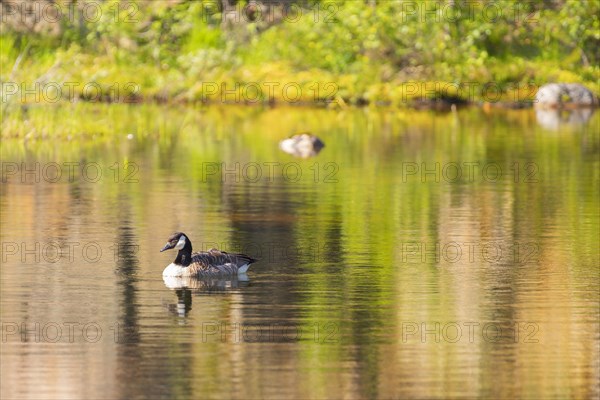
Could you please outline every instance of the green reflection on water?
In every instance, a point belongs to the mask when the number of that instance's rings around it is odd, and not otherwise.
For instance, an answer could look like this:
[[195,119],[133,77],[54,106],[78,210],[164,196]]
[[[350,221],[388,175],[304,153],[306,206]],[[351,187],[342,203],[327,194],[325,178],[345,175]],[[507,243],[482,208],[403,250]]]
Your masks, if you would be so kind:
[[[159,365],[145,364],[149,378],[137,377],[126,386],[127,371],[118,376],[116,392],[131,397],[148,392],[174,396],[233,397],[243,388],[250,397],[336,397],[343,391],[348,397],[527,396],[588,397],[599,391],[592,373],[598,364],[598,327],[599,143],[598,114],[583,126],[565,126],[555,131],[540,127],[532,110],[484,112],[473,108],[450,113],[363,109],[339,111],[295,108],[171,108],[158,106],[78,105],[48,109],[31,107],[17,127],[26,138],[4,138],[1,153],[3,163],[26,163],[31,170],[39,162],[40,184],[32,185],[32,175],[11,174],[0,192],[3,241],[41,241],[60,236],[140,245],[136,261],[108,262],[96,272],[109,282],[119,279],[119,289],[100,289],[106,318],[140,328],[135,343],[115,350],[124,366],[155,355],[172,369],[165,377]],[[262,259],[251,271],[250,285],[219,294],[194,291],[186,325],[165,318],[164,310],[143,308],[156,302],[155,293],[166,292],[159,274],[172,255],[156,256],[168,234],[176,230],[188,232],[197,250],[218,247],[232,251],[245,251]],[[292,341],[231,344],[231,338],[202,343],[203,323],[216,321],[263,326],[278,323],[299,328],[305,336]],[[436,324],[493,323],[503,328],[503,341],[485,341],[479,329],[472,344],[465,335],[458,342],[407,333],[410,327]],[[327,145],[317,157],[302,161],[278,150],[280,139],[307,130],[322,138]],[[20,281],[19,260],[11,259],[2,268],[3,315],[21,318],[10,306],[37,287],[25,285],[20,293],[10,289]],[[58,183],[46,182],[44,172],[49,162],[85,165],[95,163],[103,173],[96,183],[76,169],[72,183],[63,175]],[[510,329],[516,323],[536,323],[538,344],[525,342],[526,330],[516,340]],[[59,305],[58,315],[71,315],[81,293],[75,290],[73,300]],[[151,354],[140,345],[154,346],[163,351]],[[164,296],[176,303],[173,291]],[[315,342],[315,326],[322,330]]]

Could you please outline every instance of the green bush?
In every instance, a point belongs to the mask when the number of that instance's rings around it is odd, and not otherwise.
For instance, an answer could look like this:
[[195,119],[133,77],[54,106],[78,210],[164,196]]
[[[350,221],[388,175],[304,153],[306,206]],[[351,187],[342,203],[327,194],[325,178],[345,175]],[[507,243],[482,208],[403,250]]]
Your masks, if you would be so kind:
[[[251,21],[241,18],[231,26],[222,23],[223,9],[214,1],[185,0],[169,2],[138,1],[133,9],[127,1],[107,0],[101,3],[102,17],[94,22],[79,18],[66,18],[55,26],[29,29],[9,20],[3,24],[1,73],[1,81],[33,82],[41,76],[56,80],[75,79],[82,82],[98,81],[106,88],[115,83],[137,82],[141,98],[199,99],[199,85],[205,81],[224,83],[262,82],[278,79],[282,82],[305,82],[308,73],[313,82],[335,82],[338,86],[337,97],[351,103],[384,101],[398,103],[399,86],[410,81],[449,83],[477,82],[482,85],[493,82],[508,94],[515,86],[556,81],[581,82],[598,92],[600,33],[600,1],[564,0],[519,3],[512,0],[478,1],[456,0],[452,3],[435,1],[368,0],[302,2],[304,8],[300,19],[281,18],[270,21]],[[237,11],[248,3],[239,1]]]

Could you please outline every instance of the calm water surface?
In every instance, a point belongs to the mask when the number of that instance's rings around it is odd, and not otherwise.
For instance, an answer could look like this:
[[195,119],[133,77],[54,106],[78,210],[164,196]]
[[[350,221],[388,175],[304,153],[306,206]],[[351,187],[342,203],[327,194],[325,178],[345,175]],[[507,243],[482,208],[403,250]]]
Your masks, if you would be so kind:
[[[65,130],[60,140],[2,140],[3,180],[0,193],[2,264],[0,271],[2,333],[1,362],[2,398],[94,399],[139,398],[598,398],[599,390],[599,117],[595,114],[585,126],[540,126],[533,111],[497,111],[460,110],[457,114],[400,111],[212,108],[206,109],[78,105],[53,109],[32,109],[24,118],[48,118],[48,130]],[[160,273],[176,254],[158,252],[170,234],[179,230],[187,233],[197,251],[216,247],[260,258],[244,280],[165,282]],[[278,140],[300,131],[312,131],[327,143],[318,157],[302,160],[279,151]],[[69,134],[79,129],[84,141],[69,141]]]

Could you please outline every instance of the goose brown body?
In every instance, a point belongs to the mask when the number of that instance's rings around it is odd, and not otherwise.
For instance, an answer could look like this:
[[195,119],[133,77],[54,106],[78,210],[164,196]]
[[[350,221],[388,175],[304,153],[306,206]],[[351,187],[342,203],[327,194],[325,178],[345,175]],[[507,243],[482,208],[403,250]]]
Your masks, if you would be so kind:
[[198,252],[192,253],[192,245],[186,234],[178,232],[171,236],[162,251],[174,248],[179,250],[178,254],[174,262],[167,266],[163,272],[163,276],[188,277],[194,276],[203,277],[214,277],[235,275],[245,273],[251,264],[256,260],[244,254],[229,253],[215,249],[212,249],[206,252]]

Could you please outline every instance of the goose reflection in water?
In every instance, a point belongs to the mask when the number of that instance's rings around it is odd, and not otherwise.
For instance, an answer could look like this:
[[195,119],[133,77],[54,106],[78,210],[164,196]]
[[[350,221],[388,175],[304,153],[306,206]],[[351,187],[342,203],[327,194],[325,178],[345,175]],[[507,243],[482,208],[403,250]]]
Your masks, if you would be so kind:
[[190,277],[162,277],[167,288],[174,290],[177,296],[177,303],[165,304],[169,312],[180,317],[186,317],[192,309],[192,295],[215,294],[223,294],[229,291],[238,289],[249,285],[249,279],[247,275],[243,274],[234,278],[226,279],[217,279]]
[[166,306],[169,312],[180,317],[186,317],[191,309],[192,303],[192,291],[186,288],[181,289],[176,289],[177,300],[178,300],[176,304],[167,304]]

